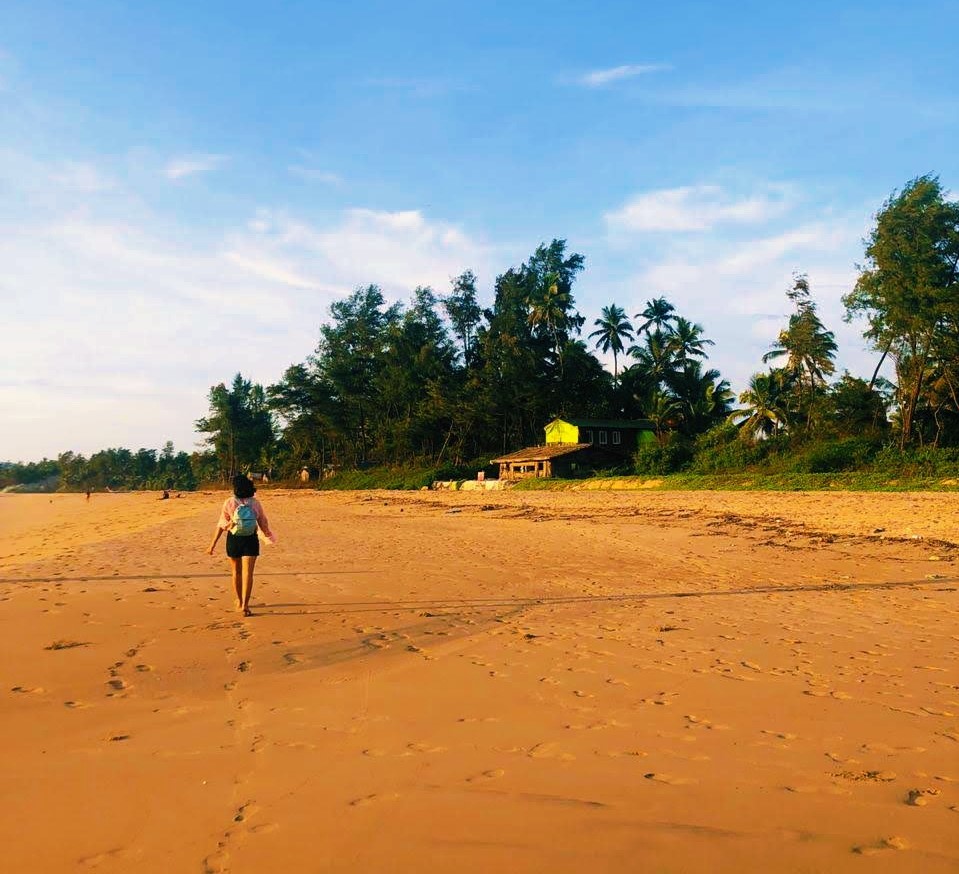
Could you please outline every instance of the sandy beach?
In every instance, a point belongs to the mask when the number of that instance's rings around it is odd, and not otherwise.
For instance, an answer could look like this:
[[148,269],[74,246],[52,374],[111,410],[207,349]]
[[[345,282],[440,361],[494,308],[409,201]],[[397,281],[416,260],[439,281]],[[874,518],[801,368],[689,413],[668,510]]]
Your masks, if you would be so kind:
[[153,494],[0,495],[0,734],[3,866],[6,872],[584,872],[956,872],[959,861],[959,499],[947,494],[602,493],[324,493],[268,491],[260,493],[280,541],[261,554],[249,620],[234,613],[225,557],[205,554],[223,493],[187,494],[161,503]]

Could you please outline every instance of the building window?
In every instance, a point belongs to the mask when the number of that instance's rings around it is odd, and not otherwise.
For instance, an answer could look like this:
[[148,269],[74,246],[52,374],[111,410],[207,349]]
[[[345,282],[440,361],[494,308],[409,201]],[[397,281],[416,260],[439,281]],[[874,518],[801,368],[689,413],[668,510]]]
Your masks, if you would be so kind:
[[599,443],[602,445],[606,445],[608,441],[607,440],[607,430],[599,430]]
[[612,431],[612,443],[615,445],[620,445],[621,441],[621,433],[618,431]]
[[585,431],[585,442],[591,444],[592,444],[594,439],[593,432],[590,428]]

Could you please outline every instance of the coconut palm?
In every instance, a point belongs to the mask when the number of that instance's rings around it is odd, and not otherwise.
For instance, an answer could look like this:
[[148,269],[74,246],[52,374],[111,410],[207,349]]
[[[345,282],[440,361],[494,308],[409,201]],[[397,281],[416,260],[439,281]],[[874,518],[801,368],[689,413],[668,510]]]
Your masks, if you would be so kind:
[[708,430],[712,425],[728,416],[731,403],[735,396],[729,389],[728,382],[721,379],[719,371],[714,369],[703,370],[700,362],[692,360],[685,363],[682,368],[669,374],[666,380],[669,391],[678,404],[681,416],[680,429],[689,436]]
[[636,330],[637,334],[647,332],[651,329],[667,333],[671,332],[670,323],[675,320],[675,308],[663,296],[646,302],[645,309],[634,317],[645,320]]
[[658,329],[646,334],[644,345],[635,345],[630,347],[627,353],[637,361],[633,366],[640,369],[647,378],[656,384],[661,384],[675,367],[675,360],[672,348],[669,342],[669,336]]
[[667,341],[678,365],[683,366],[689,362],[691,358],[706,358],[706,353],[704,347],[714,345],[714,341],[702,337],[703,328],[700,324],[695,324],[682,317],[676,317],[675,325],[668,337]]
[[597,337],[595,347],[605,353],[612,351],[614,359],[614,383],[618,382],[618,354],[624,351],[624,340],[634,340],[632,325],[626,317],[625,311],[613,303],[601,309],[601,317],[593,322],[597,329],[589,335],[590,338]]
[[835,372],[834,359],[838,347],[835,341],[833,332],[827,331],[816,313],[816,303],[811,300],[808,282],[804,275],[796,276],[794,287],[786,294],[796,305],[796,311],[790,316],[787,328],[781,331],[771,350],[763,356],[763,361],[767,362],[785,358],[785,369],[795,378],[798,389],[797,408],[806,412],[807,428],[811,421],[811,409],[817,388],[825,385],[827,376]]
[[681,415],[681,405],[677,400],[667,393],[656,388],[651,394],[644,406],[646,410],[646,418],[652,422],[657,440],[661,444],[665,442],[667,430],[673,427]]
[[578,333],[584,320],[573,308],[573,296],[571,290],[565,287],[559,272],[551,271],[544,275],[526,301],[528,309],[527,321],[531,328],[540,328],[549,337],[551,346],[562,371],[563,361],[562,348],[571,331]]
[[737,424],[744,433],[752,437],[769,436],[785,428],[788,420],[784,394],[784,389],[788,383],[788,379],[782,370],[774,371],[764,374],[754,374],[750,379],[749,388],[740,394],[739,400],[743,407],[729,414],[728,419]]

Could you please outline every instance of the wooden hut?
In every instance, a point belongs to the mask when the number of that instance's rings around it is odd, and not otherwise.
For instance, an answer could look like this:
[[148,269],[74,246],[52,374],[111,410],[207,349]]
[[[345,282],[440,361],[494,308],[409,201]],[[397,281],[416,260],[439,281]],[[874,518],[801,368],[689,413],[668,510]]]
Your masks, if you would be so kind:
[[490,462],[499,465],[499,479],[510,481],[531,477],[569,476],[576,473],[580,465],[587,463],[582,453],[591,448],[588,444],[553,444],[523,449],[495,459]]
[[641,444],[655,440],[653,424],[646,420],[598,420],[557,418],[545,426],[545,445],[527,448],[493,459],[491,463],[499,465],[499,479],[510,481],[531,477],[573,477],[585,470],[602,467],[616,467],[627,461]]

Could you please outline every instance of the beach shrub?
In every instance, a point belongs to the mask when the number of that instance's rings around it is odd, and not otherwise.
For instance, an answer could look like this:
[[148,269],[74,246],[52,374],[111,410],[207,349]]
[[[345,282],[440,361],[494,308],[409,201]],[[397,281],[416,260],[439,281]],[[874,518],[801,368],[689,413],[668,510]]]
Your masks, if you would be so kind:
[[882,446],[875,438],[865,437],[851,437],[828,441],[818,441],[796,449],[792,458],[790,466],[792,472],[801,473],[830,473],[863,469]]
[[634,473],[641,475],[663,475],[678,472],[688,465],[693,456],[693,448],[690,442],[673,435],[673,439],[661,444],[657,442],[642,445],[634,455]]
[[478,471],[484,471],[489,479],[495,477],[495,470],[488,465],[488,459],[479,459],[460,465],[413,466],[409,467],[372,467],[362,470],[340,471],[316,483],[315,487],[320,490],[354,490],[375,489],[398,490],[414,490],[429,486],[435,481],[443,481],[475,479]]
[[877,472],[887,473],[891,475],[927,477],[939,476],[956,477],[959,473],[959,448],[951,447],[944,448],[931,446],[901,449],[896,445],[887,445],[877,452],[872,460],[872,469]]
[[697,438],[693,448],[693,457],[687,471],[696,474],[713,474],[742,472],[754,468],[768,465],[778,460],[787,447],[787,440],[780,435],[754,441],[745,439],[741,430],[729,423],[722,423]]

